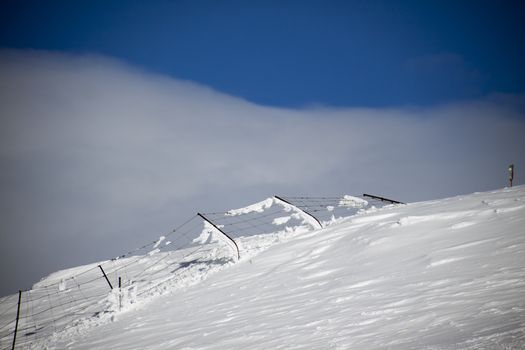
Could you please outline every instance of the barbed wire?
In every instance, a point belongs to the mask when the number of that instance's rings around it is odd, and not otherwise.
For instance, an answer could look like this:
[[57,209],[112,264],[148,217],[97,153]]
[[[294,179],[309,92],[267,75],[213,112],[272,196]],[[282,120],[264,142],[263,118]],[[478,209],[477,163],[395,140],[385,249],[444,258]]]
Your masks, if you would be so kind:
[[[185,268],[201,261],[203,257],[219,247],[206,240],[204,234],[211,234],[215,229],[207,227],[198,215],[194,215],[178,226],[153,241],[146,243],[115,258],[98,263],[83,270],[47,284],[38,284],[31,289],[23,291],[22,308],[18,318],[22,323],[18,331],[21,337],[16,340],[22,345],[48,338],[50,334],[61,330],[81,317],[87,317],[106,312],[105,307],[102,302],[110,292],[100,284],[107,284],[109,279],[116,280],[124,274],[128,288],[141,288],[136,297],[146,295],[177,277]],[[313,229],[305,215],[311,215],[325,226],[339,217],[350,216],[371,205],[384,206],[384,202],[371,198],[357,200],[353,203],[351,198],[339,197],[324,197],[291,196],[283,198],[292,206],[282,205],[277,200],[256,210],[213,212],[204,214],[220,231],[236,239],[270,233],[286,232],[299,227],[307,227]],[[8,322],[0,324],[0,342],[14,335],[15,311],[18,303],[12,295],[0,299],[0,320],[4,319]],[[99,268],[104,270],[108,280],[100,273]],[[231,245],[230,241],[225,240],[226,244]],[[161,255],[154,258],[155,253]],[[225,261],[223,257],[217,261]]]

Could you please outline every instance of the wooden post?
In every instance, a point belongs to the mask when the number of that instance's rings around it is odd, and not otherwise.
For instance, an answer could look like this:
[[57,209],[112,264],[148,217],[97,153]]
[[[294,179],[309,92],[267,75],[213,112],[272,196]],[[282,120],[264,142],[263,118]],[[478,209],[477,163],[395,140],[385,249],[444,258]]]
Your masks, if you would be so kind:
[[197,213],[197,215],[201,217],[203,220],[207,222],[215,228],[215,229],[221,233],[231,241],[232,241],[236,248],[237,252],[237,257],[239,261],[240,258],[240,253],[239,248],[237,244],[233,238],[232,238],[218,227],[212,222],[208,219],[202,214],[201,213]]
[[20,313],[21,299],[22,294],[22,290],[19,290],[19,294],[18,303],[17,313],[15,327],[13,341],[12,346],[12,350],[14,350],[15,349],[16,339],[18,327]]
[[513,184],[514,167],[514,164],[510,164],[508,169],[509,173],[509,182],[511,188]]
[[113,289],[112,285],[109,280],[106,274],[101,265],[98,265],[98,266],[102,272],[104,277],[105,277],[106,280],[109,285],[111,290]]

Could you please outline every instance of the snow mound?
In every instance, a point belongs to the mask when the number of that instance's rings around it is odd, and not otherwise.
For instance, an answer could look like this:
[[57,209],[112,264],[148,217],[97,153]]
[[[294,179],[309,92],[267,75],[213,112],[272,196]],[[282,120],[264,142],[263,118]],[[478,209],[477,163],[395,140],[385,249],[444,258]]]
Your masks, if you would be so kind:
[[[355,216],[333,222],[329,227],[312,231],[310,225],[288,226],[293,215],[275,214],[269,225],[285,229],[263,234],[236,237],[245,254],[236,264],[218,242],[205,245],[206,249],[174,266],[188,273],[175,276],[158,274],[158,289],[136,283],[123,291],[105,291],[101,313],[30,344],[28,348],[83,349],[222,349],[241,348],[260,349],[283,348],[348,349],[525,349],[525,206],[525,185],[512,188],[434,201],[362,210]],[[170,266],[172,255],[161,251],[151,256],[143,255],[140,269],[151,267],[152,258]],[[49,276],[67,291],[75,286],[64,272]],[[270,210],[269,200],[236,213]],[[205,227],[198,242],[208,242],[213,231]],[[148,287],[150,298],[144,303],[138,295],[143,287]],[[124,265],[130,257],[112,262]],[[75,270],[96,269],[97,264]]]

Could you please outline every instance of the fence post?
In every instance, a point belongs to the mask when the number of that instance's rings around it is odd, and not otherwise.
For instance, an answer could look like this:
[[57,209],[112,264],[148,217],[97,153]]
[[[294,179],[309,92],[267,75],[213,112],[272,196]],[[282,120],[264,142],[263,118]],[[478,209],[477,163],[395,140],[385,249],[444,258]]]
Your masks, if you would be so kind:
[[514,164],[510,164],[508,169],[509,173],[509,184],[511,188],[513,184],[514,168]]
[[366,194],[363,194],[363,197],[367,197],[375,199],[382,201],[391,202],[389,203],[396,204],[407,204],[399,201],[398,201],[382,197],[368,194],[364,193]]
[[102,272],[104,277],[105,277],[106,280],[109,285],[111,290],[113,289],[112,285],[109,280],[106,274],[101,265],[98,265],[98,266]]
[[121,277],[119,277],[119,311],[121,311],[122,304],[122,300],[121,283]]
[[283,202],[293,207],[307,215],[312,218],[317,222],[319,226],[318,228],[323,228],[322,224],[321,223],[316,217],[305,210],[301,209],[296,206],[288,201],[276,195],[274,195],[274,198],[278,199],[278,200]]
[[21,299],[22,294],[22,290],[19,290],[19,294],[18,303],[17,313],[15,327],[13,341],[12,346],[12,350],[14,350],[15,349],[16,339],[18,327],[20,313]]
[[237,244],[233,238],[232,238],[218,227],[212,222],[208,219],[202,214],[201,213],[197,213],[197,215],[201,217],[202,219],[210,224],[217,230],[221,233],[231,241],[232,241],[236,248],[237,252],[237,257],[239,261],[240,258],[240,253],[239,248]]

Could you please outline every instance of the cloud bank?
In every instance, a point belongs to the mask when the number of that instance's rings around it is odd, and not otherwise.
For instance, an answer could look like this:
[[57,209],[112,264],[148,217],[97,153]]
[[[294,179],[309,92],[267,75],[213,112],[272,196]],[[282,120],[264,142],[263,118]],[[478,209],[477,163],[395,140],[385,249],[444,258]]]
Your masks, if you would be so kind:
[[195,84],[145,72],[108,58],[87,55],[75,56],[44,52],[2,50],[0,54],[0,210],[0,247],[2,294],[29,287],[32,281],[53,270],[113,256],[159,235],[196,211],[225,210],[247,204],[273,194],[296,195],[322,195],[376,193],[405,201],[423,200],[506,186],[506,166],[512,162],[516,167],[515,183],[523,183],[520,169],[525,169],[525,115],[522,96],[494,95],[481,100],[428,108],[411,107],[375,109],[314,107],[294,110],[261,106]]

